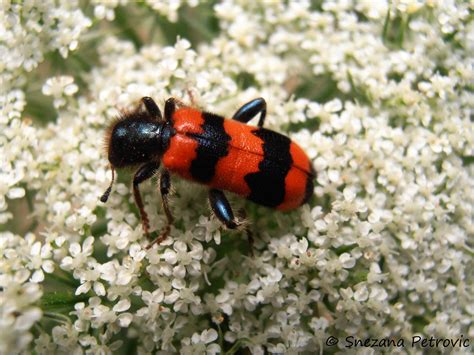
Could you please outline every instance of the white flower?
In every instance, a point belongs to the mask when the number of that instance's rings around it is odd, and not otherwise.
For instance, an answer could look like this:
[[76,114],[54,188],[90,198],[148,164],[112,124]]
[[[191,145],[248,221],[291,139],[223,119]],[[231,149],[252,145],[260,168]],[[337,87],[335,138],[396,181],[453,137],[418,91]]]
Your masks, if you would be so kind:
[[204,228],[205,235],[203,239],[207,242],[214,240],[218,246],[221,242],[221,231],[222,227],[219,221],[215,218],[208,218],[204,216],[199,217],[199,222],[198,226],[202,228],[197,230],[198,236]]
[[74,83],[74,78],[70,76],[59,76],[57,77],[49,78],[46,82],[42,89],[43,94],[49,96],[59,97],[63,95],[70,96],[77,92],[78,88]]
[[183,354],[189,354],[204,353],[210,355],[218,354],[222,351],[219,345],[211,342],[216,340],[218,337],[216,330],[212,329],[207,329],[199,333],[194,333],[191,338],[184,338],[182,341],[183,346],[182,350]]
[[[247,348],[252,354],[321,352],[328,336],[361,335],[368,338],[410,338],[415,332],[453,337],[469,333],[473,310],[469,299],[473,197],[472,55],[473,29],[469,2],[399,0],[392,2],[357,1],[324,1],[317,7],[308,2],[258,2],[223,0],[215,5],[191,0],[134,2],[94,0],[87,12],[81,2],[8,2],[0,10],[0,224],[0,353],[113,353],[124,347],[140,353],[214,353]],[[167,97],[231,118],[241,104],[260,96],[268,102],[265,127],[285,134],[306,151],[316,174],[312,200],[287,214],[250,203],[228,193],[236,217],[245,209],[254,241],[251,250],[244,230],[227,231],[207,208],[207,186],[200,187],[173,174],[172,183],[176,193],[168,198],[175,221],[167,239],[148,250],[130,180],[135,172],[118,169],[108,204],[98,201],[112,178],[103,144],[105,128],[120,110],[132,109],[144,95],[153,97],[162,111]],[[154,178],[139,185],[151,232],[160,233],[167,220]],[[215,181],[235,178],[216,173]],[[170,27],[157,15],[178,23]],[[301,162],[290,153],[295,169]],[[258,117],[247,124],[255,127]]]
[[71,96],[75,94],[78,90],[78,86],[74,82],[74,78],[70,76],[59,76],[57,77],[49,78],[43,86],[42,91],[45,96],[54,96],[54,107],[58,108],[66,104],[65,96]]
[[72,243],[69,248],[70,255],[63,258],[61,265],[61,267],[67,270],[79,270],[88,261],[90,256],[92,255],[94,238],[92,237],[88,237],[83,242],[82,246],[78,243]]
[[195,275],[199,273],[201,269],[200,261],[203,257],[203,247],[199,242],[193,241],[188,244],[177,240],[173,245],[173,249],[166,249],[163,254],[162,257],[167,264],[174,265],[172,272],[174,276],[179,279],[183,279],[187,272]]
[[[30,331],[34,324],[41,319],[43,311],[34,304],[42,297],[42,292],[39,284],[26,281],[30,276],[30,272],[24,268],[13,270],[22,264],[15,266],[15,260],[10,257],[6,258],[2,251],[0,266],[0,287],[2,291],[0,293],[0,313],[2,321],[0,323],[0,353],[9,353],[27,348],[33,337]],[[1,238],[8,238],[5,234]]]
[[92,286],[95,293],[99,296],[105,296],[106,292],[104,284],[98,281],[100,276],[99,265],[93,262],[88,264],[88,269],[84,270],[75,270],[74,272],[75,276],[79,277],[81,284],[76,290],[75,294],[78,295],[83,294],[89,292]]
[[67,352],[73,354],[78,354],[82,351],[78,342],[78,332],[73,329],[69,324],[60,326],[55,326],[52,330],[52,335],[53,341],[60,351]]
[[355,261],[353,257],[348,253],[344,253],[339,256],[339,260],[341,263],[342,267],[346,268],[350,268],[354,267],[355,263]]

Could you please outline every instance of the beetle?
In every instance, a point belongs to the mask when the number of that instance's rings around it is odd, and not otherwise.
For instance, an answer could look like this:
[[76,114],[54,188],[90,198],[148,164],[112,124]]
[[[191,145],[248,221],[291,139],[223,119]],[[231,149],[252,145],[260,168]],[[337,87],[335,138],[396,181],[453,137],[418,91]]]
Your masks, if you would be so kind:
[[[171,186],[170,173],[209,186],[209,200],[210,206],[216,217],[229,229],[235,229],[242,224],[235,216],[223,190],[235,193],[263,206],[285,211],[296,208],[307,202],[313,194],[313,182],[315,175],[311,162],[301,147],[286,136],[263,127],[266,115],[266,101],[262,98],[257,98],[243,105],[230,119],[186,105],[175,98],[169,98],[165,103],[163,117],[159,108],[151,97],[142,97],[140,105],[130,111],[123,111],[117,119],[111,123],[106,133],[106,147],[112,173],[111,183],[100,199],[104,204],[110,195],[115,177],[115,169],[138,166],[133,178],[133,192],[135,201],[140,213],[144,234],[149,237],[149,220],[139,190],[139,185],[157,174],[162,163],[164,167],[160,172],[159,185],[162,198],[163,209],[167,218],[167,224],[161,233],[149,246],[162,241],[169,235],[173,219],[168,200]],[[260,113],[257,127],[246,124]]]

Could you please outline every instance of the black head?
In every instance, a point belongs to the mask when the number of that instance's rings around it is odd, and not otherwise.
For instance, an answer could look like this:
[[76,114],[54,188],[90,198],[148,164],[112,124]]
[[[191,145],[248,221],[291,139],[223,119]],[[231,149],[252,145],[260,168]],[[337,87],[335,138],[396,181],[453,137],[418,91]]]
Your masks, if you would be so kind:
[[112,171],[112,180],[110,185],[102,196],[101,201],[106,202],[111,191],[115,176],[115,168],[121,168],[139,165],[152,161],[157,161],[165,151],[169,145],[170,139],[175,133],[171,123],[171,116],[174,110],[174,99],[167,100],[165,107],[165,111],[166,121],[163,120],[160,110],[153,99],[150,97],[142,97],[141,104],[131,111],[123,111],[119,117],[109,126],[105,138],[108,157]]
[[115,121],[110,124],[105,136],[105,143],[109,161],[112,172],[112,180],[110,185],[102,196],[101,201],[106,202],[111,191],[115,175],[115,168],[120,168],[129,167],[145,163],[155,159],[159,159],[167,144],[163,144],[163,140],[169,141],[167,137],[163,139],[163,131],[169,132],[169,129],[164,129],[166,125],[161,118],[161,114],[156,106],[157,114],[154,115],[147,110],[141,110],[140,106],[131,111],[123,111]]
[[164,124],[150,117],[145,113],[133,113],[125,116],[117,121],[111,126],[107,144],[108,148],[108,156],[110,164],[116,168],[120,168],[142,164],[160,156],[162,152],[162,141],[161,137]]

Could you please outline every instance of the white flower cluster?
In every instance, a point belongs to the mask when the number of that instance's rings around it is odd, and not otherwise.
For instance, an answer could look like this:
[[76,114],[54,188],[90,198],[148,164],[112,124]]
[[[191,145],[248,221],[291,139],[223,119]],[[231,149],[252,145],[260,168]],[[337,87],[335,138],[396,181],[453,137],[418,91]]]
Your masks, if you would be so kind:
[[[168,21],[175,23],[178,19],[178,10],[185,5],[187,5],[192,8],[197,6],[199,2],[198,0],[175,0],[169,1],[147,0],[145,2],[152,10],[161,15],[166,17]],[[115,19],[115,9],[120,5],[133,4],[133,1],[127,0],[93,0],[95,17],[99,19],[105,19],[111,21]]]
[[[46,54],[57,49],[63,57],[80,46],[83,33],[95,27],[76,2],[26,2],[2,5],[0,20],[0,85],[5,91],[0,101],[0,354],[34,349],[35,353],[111,353],[127,345],[140,353],[169,352],[213,354],[247,348],[252,354],[322,352],[329,335],[340,337],[410,339],[415,334],[439,337],[474,337],[472,245],[474,205],[474,125],[472,121],[474,71],[472,5],[447,1],[328,1],[312,6],[308,1],[256,2],[223,0],[212,8],[221,28],[216,36],[194,48],[184,36],[173,45],[147,44],[137,50],[131,42],[107,34],[98,47],[99,62],[88,72],[68,73],[30,84],[27,73],[43,62]],[[143,95],[154,97],[160,106],[171,95],[189,103],[188,91],[204,109],[230,116],[241,105],[254,97],[264,97],[268,105],[267,127],[285,133],[304,148],[312,160],[317,175],[312,203],[286,215],[232,198],[235,211],[245,207],[255,240],[251,254],[244,232],[224,231],[205,205],[206,189],[173,177],[172,209],[176,220],[168,239],[148,250],[127,180],[129,173],[121,171],[106,206],[97,200],[111,179],[103,149],[104,129],[119,110],[133,107]],[[45,126],[24,115],[32,84],[52,98],[59,117]],[[166,222],[156,185],[146,181],[141,189],[152,230],[160,230]],[[128,1],[93,1],[95,21],[114,21],[116,9]],[[149,1],[145,5],[174,22],[184,1],[161,2]],[[87,84],[83,93],[74,77]],[[210,6],[188,0],[190,7]]]
[[[27,0],[20,3],[5,1],[0,8],[0,13],[2,20],[0,24],[0,52],[2,56],[2,69],[17,74],[16,70],[22,69],[28,71],[34,70],[38,64],[44,60],[44,54],[57,49],[63,57],[67,57],[69,52],[76,50],[81,35],[92,23],[78,7],[78,1],[62,1],[58,4],[53,0],[38,1]],[[21,81],[21,77],[12,76],[8,79],[14,81]]]
[[26,348],[33,341],[33,336],[30,331],[33,325],[42,318],[42,311],[37,304],[42,295],[40,284],[45,278],[43,270],[49,273],[54,271],[54,264],[51,260],[52,252],[51,246],[35,240],[35,236],[31,234],[21,237],[9,232],[2,232],[0,242],[0,353],[7,354],[18,349]]

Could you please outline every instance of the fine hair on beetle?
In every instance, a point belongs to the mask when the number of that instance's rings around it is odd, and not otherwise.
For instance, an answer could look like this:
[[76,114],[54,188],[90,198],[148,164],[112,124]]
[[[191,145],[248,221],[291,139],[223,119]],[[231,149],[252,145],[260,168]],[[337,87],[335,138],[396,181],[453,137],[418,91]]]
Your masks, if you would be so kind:
[[[112,175],[111,183],[99,200],[104,203],[108,200],[115,178],[115,168],[132,170],[144,162],[150,160],[160,161],[160,154],[148,154],[145,156],[139,152],[134,154],[137,146],[146,147],[146,143],[141,138],[139,134],[134,135],[130,134],[132,126],[148,125],[155,126],[161,122],[153,117],[147,109],[140,104],[136,104],[132,109],[123,109],[119,110],[119,114],[112,120],[105,131],[103,144],[105,153],[109,158]],[[115,134],[120,125],[124,125],[123,129],[124,133],[119,135]],[[128,144],[124,144],[118,140],[122,137],[128,137]],[[161,131],[159,124],[154,138],[159,138]],[[156,150],[156,146],[152,146],[148,151]]]

